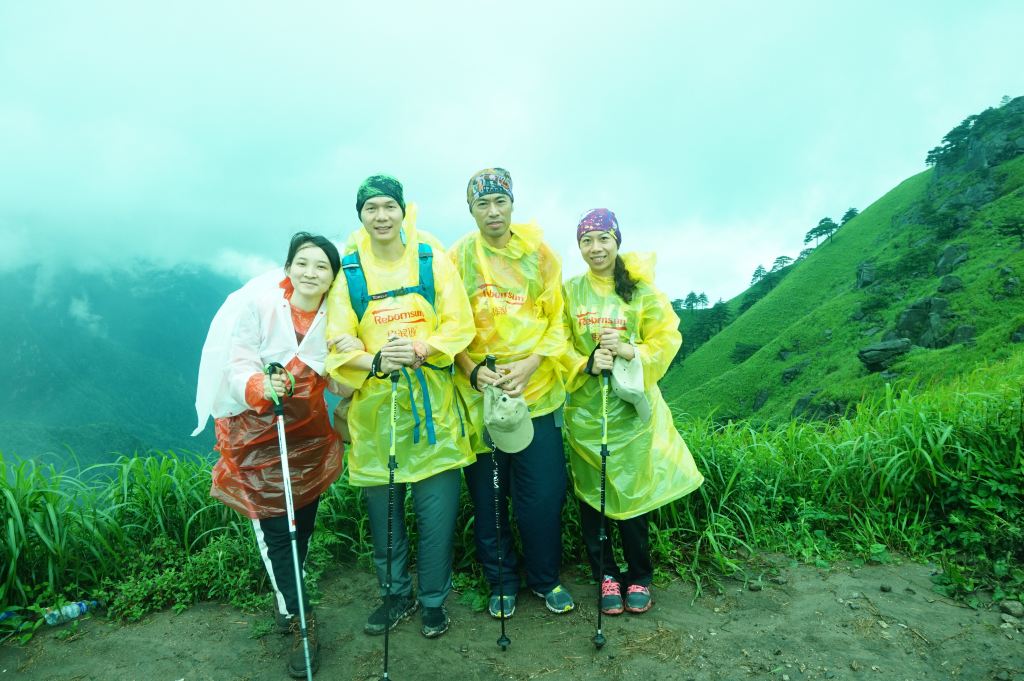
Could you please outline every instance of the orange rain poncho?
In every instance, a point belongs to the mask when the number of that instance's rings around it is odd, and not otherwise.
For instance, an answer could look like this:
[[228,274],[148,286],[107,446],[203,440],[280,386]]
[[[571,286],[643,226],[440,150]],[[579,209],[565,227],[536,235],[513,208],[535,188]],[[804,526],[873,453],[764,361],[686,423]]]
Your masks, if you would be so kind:
[[585,366],[603,327],[619,328],[622,342],[633,340],[644,370],[644,388],[653,413],[649,422],[641,422],[633,405],[620,399],[610,388],[608,396],[608,448],[606,490],[607,517],[620,520],[635,517],[695,491],[704,482],[686,445],[673,423],[671,414],[657,383],[667,370],[681,343],[677,317],[666,296],[653,287],[654,255],[623,254],[627,269],[639,282],[631,302],[627,304],[615,293],[613,279],[598,277],[589,271],[566,282],[564,294],[566,303],[564,321],[570,347],[563,360],[567,373],[568,400],[564,414],[570,449],[570,463],[576,496],[597,510],[600,506],[601,378],[585,373]]
[[[561,287],[561,263],[556,253],[542,241],[542,230],[534,223],[511,225],[512,237],[503,249],[493,247],[477,232],[466,235],[454,244],[449,255],[461,275],[473,309],[475,335],[466,352],[475,364],[482,362],[487,354],[496,355],[499,364],[523,359],[532,354],[542,355],[543,359],[527,386],[524,395],[532,417],[542,416],[560,408],[566,399],[559,357],[566,351],[566,337],[562,325],[563,303]],[[482,393],[474,390],[463,372],[456,372],[456,383],[465,401],[474,425],[474,451],[479,452],[491,451],[482,438],[483,408]]]
[[246,393],[254,376],[259,376],[267,363],[279,362],[295,375],[295,394],[282,400],[285,412],[286,440],[295,508],[307,506],[341,475],[342,466],[342,445],[331,428],[323,395],[327,382],[322,373],[326,349],[324,303],[313,316],[300,342],[297,337],[294,313],[287,298],[291,283],[278,271],[260,276],[229,296],[213,320],[203,351],[197,390],[198,433],[202,431],[209,416],[213,415],[220,458],[213,467],[211,495],[249,518],[267,518],[285,514],[283,482],[275,418],[270,401],[257,399],[258,404],[250,404]]
[[[435,285],[434,307],[418,293],[370,301],[362,319],[358,320],[351,304],[346,277],[339,274],[327,297],[328,338],[343,334],[354,334],[364,343],[367,353],[375,354],[392,335],[423,341],[431,349],[426,361],[434,367],[405,371],[398,385],[398,415],[396,433],[397,468],[394,479],[398,482],[416,482],[444,471],[465,466],[475,460],[469,441],[469,424],[465,422],[464,407],[456,395],[451,372],[454,356],[463,350],[474,334],[471,311],[460,279],[436,238],[415,229],[415,206],[409,204],[404,224],[407,245],[400,261],[387,262],[373,256],[370,238],[362,228],[352,234],[345,252],[358,251],[370,294],[416,285],[419,279],[418,242],[430,243],[434,253],[432,263]],[[387,459],[390,446],[390,380],[368,377],[366,370],[343,366],[363,351],[331,352],[326,359],[326,370],[338,382],[355,390],[347,419],[352,438],[348,462],[350,482],[355,486],[383,485],[388,483]],[[437,444],[429,443],[428,425],[431,421]],[[424,383],[430,398],[425,400]]]

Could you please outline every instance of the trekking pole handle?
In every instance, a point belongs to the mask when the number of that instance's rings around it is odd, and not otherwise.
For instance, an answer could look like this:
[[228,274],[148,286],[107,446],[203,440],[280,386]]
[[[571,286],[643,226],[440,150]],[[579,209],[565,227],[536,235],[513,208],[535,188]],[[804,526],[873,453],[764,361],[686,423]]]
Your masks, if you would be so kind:
[[[290,382],[290,386],[286,393],[289,396],[293,394],[295,382],[294,377],[283,365],[277,362],[270,362],[264,368],[264,373],[269,377],[280,371],[284,373]],[[274,413],[279,416],[283,415],[283,406],[281,403],[281,396],[279,396],[271,383],[270,386],[271,400],[274,405]]]

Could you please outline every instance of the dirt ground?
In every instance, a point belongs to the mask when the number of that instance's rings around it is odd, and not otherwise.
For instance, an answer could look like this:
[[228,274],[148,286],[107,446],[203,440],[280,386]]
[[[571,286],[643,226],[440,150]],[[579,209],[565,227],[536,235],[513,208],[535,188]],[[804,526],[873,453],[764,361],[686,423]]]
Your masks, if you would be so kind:
[[[496,644],[500,624],[450,597],[451,630],[436,640],[421,637],[418,616],[396,628],[391,637],[390,677],[398,681],[528,680],[613,681],[634,679],[680,681],[775,679],[782,681],[876,679],[880,681],[933,681],[944,679],[1024,681],[1024,623],[994,610],[974,610],[932,592],[929,567],[911,564],[820,569],[781,562],[778,575],[752,585],[732,581],[695,599],[692,585],[676,582],[655,590],[656,606],[648,614],[605,617],[606,646],[598,652],[592,643],[595,621],[592,587],[567,575],[566,584],[577,598],[577,611],[560,617],[547,612],[540,601],[524,590],[506,630],[513,644],[504,653]],[[248,616],[226,606],[202,603],[181,614],[162,612],[133,625],[117,626],[101,616],[83,620],[75,636],[57,639],[60,628],[47,628],[22,647],[8,643],[0,648],[0,681],[38,679],[68,681],[254,681],[285,679],[283,656],[290,639],[273,633],[254,637],[269,616]],[[382,677],[383,639],[362,634],[367,608],[355,604],[355,597],[373,590],[373,576],[362,571],[327,575],[322,582],[323,599],[318,608],[322,632],[322,664],[317,679],[368,681]]]

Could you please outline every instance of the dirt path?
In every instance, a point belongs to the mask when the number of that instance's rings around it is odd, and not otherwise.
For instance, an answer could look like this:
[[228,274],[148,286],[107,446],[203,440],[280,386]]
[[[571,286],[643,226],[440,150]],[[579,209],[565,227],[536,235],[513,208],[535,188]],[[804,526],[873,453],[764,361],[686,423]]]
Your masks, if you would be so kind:
[[[427,641],[418,632],[418,617],[397,627],[392,638],[391,677],[397,681],[544,680],[590,681],[778,679],[782,681],[876,679],[880,681],[934,681],[945,679],[1024,681],[1024,623],[1005,623],[999,611],[975,611],[931,592],[928,567],[905,564],[822,570],[805,566],[787,567],[755,592],[739,582],[726,583],[723,594],[706,594],[692,603],[693,587],[676,583],[655,591],[657,606],[646,615],[605,618],[608,644],[599,652],[592,645],[595,609],[589,598],[592,588],[570,577],[567,582],[579,602],[575,613],[553,616],[526,590],[507,629],[513,645],[504,653],[496,646],[498,623],[458,602],[456,593],[448,600],[453,628],[441,638]],[[284,679],[282,656],[289,639],[272,633],[253,639],[254,623],[265,618],[244,615],[229,607],[203,603],[179,615],[159,613],[138,624],[119,627],[99,617],[82,621],[77,637],[61,641],[53,629],[40,633],[27,646],[0,646],[0,679],[38,679],[68,681],[255,681]],[[322,583],[324,598],[318,607],[323,633],[323,664],[316,679],[369,681],[381,677],[382,640],[361,633],[367,610],[354,602],[355,595],[371,592],[374,579],[366,572],[330,575]]]

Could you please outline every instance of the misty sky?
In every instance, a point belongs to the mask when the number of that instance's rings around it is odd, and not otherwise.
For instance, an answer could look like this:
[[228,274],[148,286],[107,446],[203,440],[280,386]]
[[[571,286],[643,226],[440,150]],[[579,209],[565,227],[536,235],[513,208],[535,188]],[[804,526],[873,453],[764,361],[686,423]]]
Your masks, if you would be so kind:
[[574,240],[576,219],[588,208],[605,206],[618,212],[626,250],[658,250],[660,285],[673,297],[704,290],[713,302],[744,290],[756,266],[800,251],[804,233],[826,214],[837,219],[851,205],[862,209],[905,178],[924,169],[924,154],[964,117],[1024,92],[1024,1],[932,2],[521,2],[265,3],[3,2],[0,8],[0,271],[37,263],[94,270],[148,264],[204,263],[243,276],[282,258],[291,232],[305,228],[338,239],[357,227],[355,188],[368,173],[389,172],[404,181],[407,199],[420,205],[420,225],[448,243],[475,226],[465,208],[465,185],[472,172],[493,164],[510,169],[515,185],[515,220],[537,219],[571,275],[583,269]]

